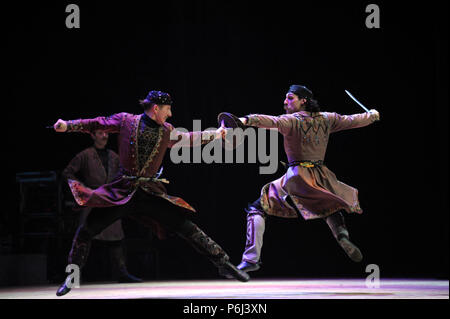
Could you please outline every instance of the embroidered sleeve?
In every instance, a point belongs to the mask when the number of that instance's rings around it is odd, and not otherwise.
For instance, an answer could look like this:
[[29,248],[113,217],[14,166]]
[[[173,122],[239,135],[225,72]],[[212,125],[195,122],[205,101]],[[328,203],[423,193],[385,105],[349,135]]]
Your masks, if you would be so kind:
[[249,126],[253,126],[261,128],[272,129],[277,129],[280,133],[284,135],[288,135],[296,125],[298,120],[293,116],[288,114],[279,116],[273,116],[258,114],[253,114],[245,116],[248,118],[247,124]]
[[351,115],[342,115],[335,113],[328,113],[331,123],[331,132],[335,132],[350,129],[357,128],[366,126],[374,122],[374,118],[370,115],[372,114],[366,112],[366,113],[355,114]]
[[93,132],[98,129],[102,129],[109,133],[117,133],[120,131],[120,127],[122,122],[122,119],[126,113],[120,113],[105,117],[98,117],[91,119],[85,119],[71,120],[67,121],[68,127],[66,132],[78,132],[89,133]]

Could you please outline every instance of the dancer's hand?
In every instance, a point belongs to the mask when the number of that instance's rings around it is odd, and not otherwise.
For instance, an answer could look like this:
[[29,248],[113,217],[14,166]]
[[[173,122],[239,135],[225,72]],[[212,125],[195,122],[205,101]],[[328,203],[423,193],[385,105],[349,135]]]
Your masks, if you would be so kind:
[[57,119],[59,120],[54,124],[54,128],[56,132],[65,132],[67,129],[67,122],[61,119]]
[[218,128],[215,132],[215,138],[218,139],[220,138],[225,139],[227,132],[227,131],[225,127],[223,122],[221,126],[221,127]]
[[380,119],[380,115],[378,111],[374,109],[371,109],[369,112],[371,116],[372,119],[373,117],[374,121],[379,121]]
[[239,119],[245,126],[247,123],[247,121],[248,119],[244,117],[239,118]]

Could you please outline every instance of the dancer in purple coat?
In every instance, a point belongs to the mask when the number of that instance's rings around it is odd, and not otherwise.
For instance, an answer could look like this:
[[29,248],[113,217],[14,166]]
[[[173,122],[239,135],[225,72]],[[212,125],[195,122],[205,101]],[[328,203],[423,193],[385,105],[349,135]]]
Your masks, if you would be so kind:
[[[76,132],[91,133],[98,129],[118,134],[120,169],[113,181],[94,189],[89,188],[75,180],[69,180],[70,187],[75,199],[80,206],[104,208],[91,211],[85,223],[79,227],[73,241],[68,262],[82,268],[88,255],[91,239],[117,220],[126,215],[136,219],[147,225],[158,229],[158,235],[167,228],[176,233],[212,262],[219,270],[219,274],[243,281],[249,281],[248,274],[238,269],[230,263],[228,254],[195,224],[188,219],[188,214],[195,212],[194,208],[181,198],[168,195],[163,183],[165,179],[160,179],[157,173],[162,163],[166,149],[175,146],[198,146],[209,142],[217,138],[223,138],[225,133],[224,127],[213,132],[194,132],[184,133],[175,131],[174,127],[165,121],[172,116],[172,100],[169,94],[158,91],[151,91],[146,98],[140,102],[144,109],[144,113],[139,115],[121,113],[110,116],[91,119],[65,121],[60,119],[54,125],[56,132]],[[56,292],[59,297],[72,290],[67,279]],[[210,137],[205,139],[205,135]]]

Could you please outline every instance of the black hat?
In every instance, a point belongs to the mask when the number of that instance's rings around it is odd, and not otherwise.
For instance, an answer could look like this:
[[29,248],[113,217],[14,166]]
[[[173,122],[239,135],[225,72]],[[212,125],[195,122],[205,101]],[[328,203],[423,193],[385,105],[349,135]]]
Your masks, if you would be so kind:
[[149,92],[146,98],[143,102],[155,104],[164,105],[172,105],[173,102],[170,95],[167,93],[159,91],[154,91],[154,90]]
[[308,99],[313,97],[313,93],[309,89],[304,86],[300,85],[291,85],[289,89],[288,93],[292,93],[296,94],[299,98],[304,98]]

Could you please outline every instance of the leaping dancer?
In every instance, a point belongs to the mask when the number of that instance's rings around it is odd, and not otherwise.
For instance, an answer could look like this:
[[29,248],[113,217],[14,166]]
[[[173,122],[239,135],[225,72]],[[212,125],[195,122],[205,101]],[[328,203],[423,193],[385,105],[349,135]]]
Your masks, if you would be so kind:
[[[358,198],[358,190],[339,181],[333,172],[328,169],[323,162],[330,134],[338,131],[366,126],[379,120],[379,112],[373,109],[369,111],[365,107],[366,113],[347,115],[341,115],[336,113],[320,112],[320,108],[311,91],[303,85],[292,85],[289,89],[284,102],[285,115],[277,116],[254,114],[240,118],[228,113],[219,113],[219,123],[224,122],[225,126],[233,128],[238,127],[245,128],[249,126],[271,129],[277,129],[284,137],[284,147],[289,162],[287,172],[280,178],[267,184],[262,188],[261,196],[246,209],[247,215],[247,229],[245,249],[242,258],[242,262],[236,267],[247,272],[259,270],[261,265],[260,259],[266,216],[269,215],[287,218],[297,218],[299,214],[306,220],[321,218],[327,223],[337,241],[352,261],[359,262],[363,259],[361,251],[349,239],[349,233],[345,224],[342,212],[353,213],[362,213]],[[351,96],[358,104],[362,105],[355,98]]]

